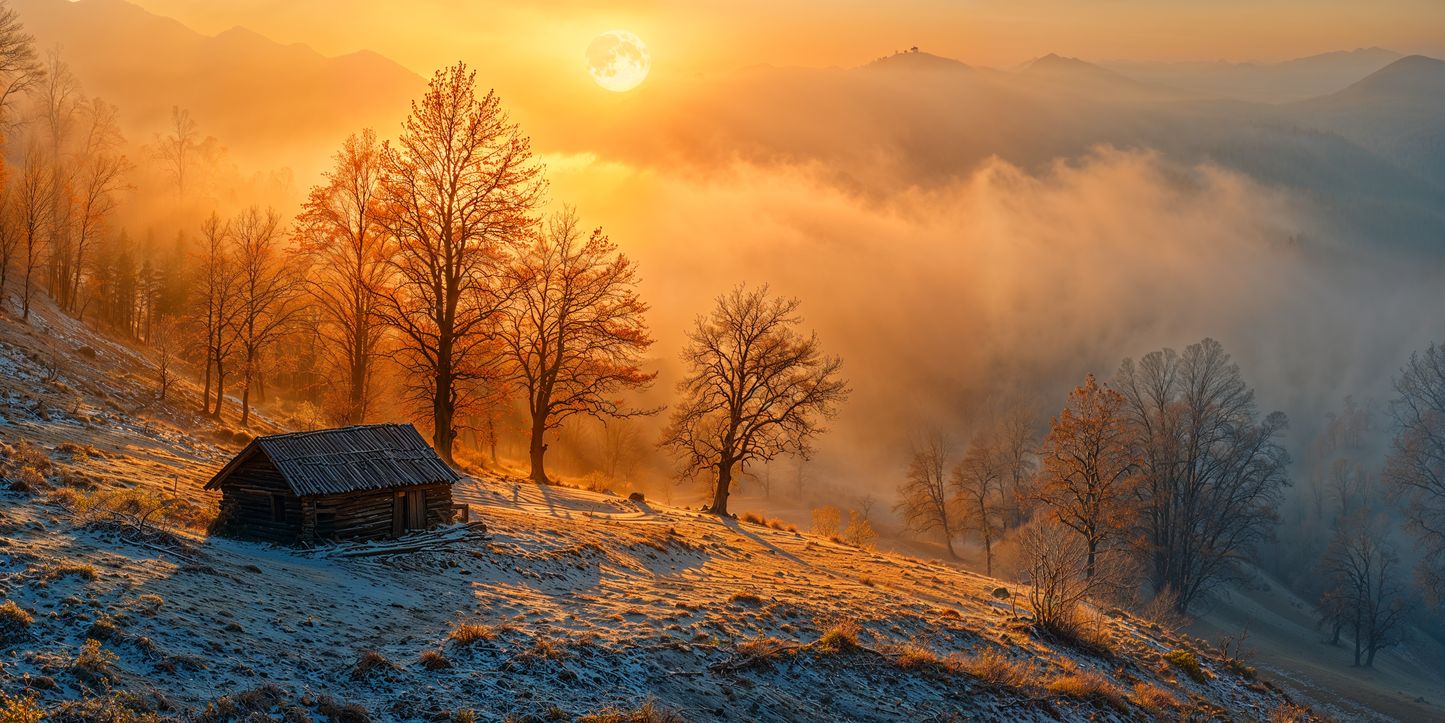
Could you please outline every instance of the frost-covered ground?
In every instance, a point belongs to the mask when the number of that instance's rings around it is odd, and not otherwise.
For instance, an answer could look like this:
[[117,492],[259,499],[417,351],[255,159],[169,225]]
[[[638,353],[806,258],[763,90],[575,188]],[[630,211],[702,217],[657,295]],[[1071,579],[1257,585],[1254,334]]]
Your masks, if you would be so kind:
[[[284,697],[314,718],[361,720],[339,704],[356,703],[374,720],[448,720],[467,710],[480,720],[561,720],[606,709],[635,709],[650,700],[693,721],[1094,720],[1182,719],[1186,713],[1158,702],[1171,699],[1197,720],[1265,720],[1284,700],[1280,693],[1223,667],[1200,642],[1174,636],[1119,613],[1102,618],[1116,655],[1105,659],[1039,639],[1026,616],[993,594],[1002,583],[943,565],[658,504],[492,476],[470,477],[455,489],[476,521],[388,543],[296,550],[192,535],[181,547],[79,524],[60,503],[63,494],[132,489],[171,490],[205,505],[214,500],[199,487],[246,439],[243,433],[199,416],[196,386],[183,382],[169,404],[155,401],[152,362],[126,346],[100,337],[43,303],[30,326],[0,317],[0,454],[15,455],[26,445],[45,460],[47,482],[63,493],[0,491],[0,595],[30,615],[30,626],[0,631],[0,689],[54,710],[69,701],[108,696],[174,715],[269,685],[252,703]],[[1097,671],[1117,699],[1048,690],[1049,684]],[[1200,652],[1208,677],[1197,684],[1160,657],[1178,648]],[[1019,665],[1027,679],[1004,684],[976,675],[980,655]],[[821,641],[856,623],[858,648]],[[1135,698],[1135,685],[1160,689],[1152,709]],[[279,422],[260,416],[252,434],[278,429]]]
[[[943,657],[993,650],[1034,665],[1040,681],[1058,677],[1069,667],[1098,669],[1125,691],[1141,680],[1217,708],[1220,719],[1253,720],[1280,702],[1277,695],[1207,660],[1213,679],[1198,685],[1159,661],[1181,642],[1125,616],[1108,619],[1121,657],[1105,661],[1036,639],[1007,605],[992,596],[996,581],[911,559],[881,555],[793,533],[600,494],[495,478],[471,478],[458,486],[458,496],[487,527],[455,526],[388,544],[334,546],[306,552],[215,538],[182,553],[134,545],[109,534],[73,529],[54,508],[8,497],[1,562],[6,597],[35,612],[30,639],[8,652],[3,669],[7,687],[46,676],[58,685],[38,693],[45,702],[80,696],[81,679],[67,669],[102,619],[115,625],[103,647],[116,655],[113,686],[133,691],[155,689],[179,707],[194,706],[269,681],[298,696],[326,694],[363,705],[375,718],[404,720],[466,708],[482,719],[636,706],[650,698],[695,720],[931,720],[957,715],[983,720],[1134,719],[1102,702],[988,689],[972,676],[929,665],[910,667],[902,655],[909,643]],[[830,624],[845,617],[858,621],[862,650],[829,654],[815,644]],[[738,645],[764,636],[798,648],[746,667]],[[492,638],[465,647],[447,634],[467,622],[485,625]],[[364,651],[377,651],[391,667],[358,676],[354,666]],[[428,671],[422,655],[437,650],[451,666]],[[83,572],[55,573],[62,564],[94,567],[95,580]]]

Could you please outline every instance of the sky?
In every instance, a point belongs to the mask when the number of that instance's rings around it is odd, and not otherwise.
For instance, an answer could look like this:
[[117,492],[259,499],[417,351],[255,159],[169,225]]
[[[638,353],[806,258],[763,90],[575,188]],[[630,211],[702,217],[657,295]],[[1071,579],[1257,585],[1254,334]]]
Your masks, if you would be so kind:
[[544,0],[527,3],[352,0],[137,0],[137,4],[210,35],[240,24],[283,42],[304,42],[329,55],[371,48],[423,74],[460,58],[481,68],[532,78],[564,70],[575,75],[583,49],[598,33],[621,28],[637,34],[651,47],[657,73],[686,75],[725,72],[753,64],[851,67],[909,46],[974,64],[1005,68],[1050,52],[1084,59],[1278,61],[1337,50],[1379,46],[1407,53],[1439,54],[1445,39],[1445,4],[1434,0],[1382,0],[1367,3],[1344,0],[1117,0],[1113,2],[1071,2],[1067,0],[722,0],[599,2]]

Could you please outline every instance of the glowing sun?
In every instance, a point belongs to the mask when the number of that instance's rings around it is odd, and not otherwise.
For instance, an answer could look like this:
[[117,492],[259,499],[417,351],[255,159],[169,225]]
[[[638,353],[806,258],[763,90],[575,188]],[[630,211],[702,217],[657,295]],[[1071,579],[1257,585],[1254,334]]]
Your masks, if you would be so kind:
[[650,54],[645,44],[632,33],[620,30],[613,30],[602,34],[592,41],[587,49],[585,57],[588,72],[599,85],[608,90],[620,92],[632,89],[644,80],[650,68]]

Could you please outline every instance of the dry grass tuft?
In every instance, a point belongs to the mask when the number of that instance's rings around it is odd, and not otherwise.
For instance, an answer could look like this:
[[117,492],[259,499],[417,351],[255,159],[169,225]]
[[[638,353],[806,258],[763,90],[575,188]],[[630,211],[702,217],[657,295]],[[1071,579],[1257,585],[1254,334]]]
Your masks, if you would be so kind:
[[613,709],[577,718],[575,723],[685,723],[685,719],[677,712],[660,708],[654,701],[650,700],[638,708],[630,710]]
[[12,601],[7,599],[0,607],[0,645],[9,645],[26,639],[29,634],[29,629],[33,622],[32,615]]
[[1179,702],[1171,693],[1164,689],[1152,684],[1141,682],[1134,685],[1133,694],[1129,697],[1137,706],[1157,715],[1158,714],[1178,708]]
[[818,648],[823,652],[833,654],[852,652],[860,648],[858,637],[861,628],[855,619],[849,618],[839,618],[828,623],[824,628],[824,632],[818,642]]
[[331,723],[372,723],[369,715],[365,708],[359,704],[353,703],[339,704],[332,696],[322,695],[315,711],[328,718]]
[[1096,670],[1075,670],[1067,672],[1051,680],[1046,687],[1049,691],[1078,700],[1104,704],[1122,713],[1127,713],[1128,707],[1124,698],[1115,685],[1103,674]]
[[1310,710],[1292,703],[1285,702],[1269,711],[1268,717],[1263,720],[1267,723],[1309,723],[1313,718]]
[[571,653],[566,649],[565,644],[544,636],[538,636],[533,639],[532,646],[516,655],[513,661],[525,664],[531,664],[545,660],[560,661],[571,657]]
[[137,602],[142,606],[142,614],[149,616],[155,616],[164,603],[164,599],[159,596],[151,594],[146,595],[142,595],[137,598]]
[[884,646],[881,651],[892,658],[895,665],[905,670],[914,671],[936,671],[945,670],[949,667],[935,652],[926,646],[915,642]]
[[1024,689],[1032,686],[1036,676],[1033,667],[1026,662],[1013,660],[997,650],[990,648],[979,654],[966,656],[953,655],[945,662],[949,670],[956,673],[960,672],[976,678],[984,687],[995,690]]
[[761,607],[763,603],[762,598],[757,594],[745,592],[738,592],[732,594],[727,602],[735,604]]
[[421,654],[420,659],[424,668],[432,671],[445,669],[453,667],[450,659],[446,658],[442,651],[438,650],[427,650]]
[[494,629],[478,623],[464,623],[456,626],[448,635],[448,639],[457,646],[468,647],[480,642],[489,642],[494,639],[495,635]]
[[368,650],[361,652],[349,675],[354,680],[363,680],[376,675],[382,674],[396,667],[377,651]]
[[753,512],[744,512],[737,518],[742,522],[759,526],[766,526],[767,523],[765,518],[758,514]]

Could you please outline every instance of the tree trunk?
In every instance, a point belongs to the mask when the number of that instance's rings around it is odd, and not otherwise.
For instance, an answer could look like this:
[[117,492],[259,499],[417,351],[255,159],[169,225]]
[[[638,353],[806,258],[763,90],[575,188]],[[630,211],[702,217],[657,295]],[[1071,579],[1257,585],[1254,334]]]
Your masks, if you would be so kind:
[[958,561],[960,559],[954,550],[952,543],[952,536],[951,531],[944,529],[944,540],[946,549],[950,560]]
[[709,511],[720,516],[728,516],[727,506],[732,478],[732,460],[725,460],[718,464],[718,478],[713,501]]
[[1092,580],[1096,572],[1097,541],[1093,539],[1088,539],[1087,544],[1086,579]]
[[211,414],[212,418],[218,421],[222,421],[222,409],[224,397],[224,372],[223,365],[220,360],[217,360],[216,367],[217,372],[216,377],[216,401],[214,409]]
[[249,398],[251,386],[251,379],[249,374],[247,374],[244,381],[241,401],[242,411],[240,419],[240,424],[242,428],[248,428],[249,418]]
[[450,373],[449,357],[450,349],[439,352],[438,357],[442,360],[437,372],[433,408],[434,446],[438,454],[449,466],[454,464],[452,451],[455,434],[453,427],[453,412],[451,396],[453,382]]
[[[350,412],[348,416],[349,423],[355,425],[364,423],[365,410],[364,405],[366,391],[365,387],[367,374],[365,354],[363,348],[362,337],[358,336],[354,341],[356,349],[352,362],[351,375]],[[358,324],[358,334],[364,333]]]
[[210,413],[210,401],[211,381],[212,363],[211,354],[208,348],[205,370],[203,392],[201,396],[202,406],[201,414],[206,415]]
[[548,446],[545,442],[545,424],[546,414],[534,414],[529,449],[529,455],[531,466],[530,479],[539,484],[548,484],[549,481],[545,474],[544,461],[544,455]]

